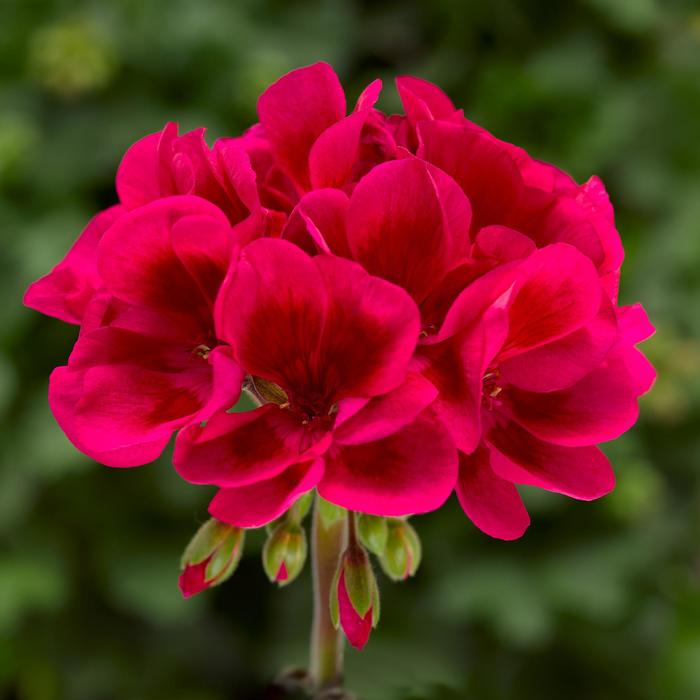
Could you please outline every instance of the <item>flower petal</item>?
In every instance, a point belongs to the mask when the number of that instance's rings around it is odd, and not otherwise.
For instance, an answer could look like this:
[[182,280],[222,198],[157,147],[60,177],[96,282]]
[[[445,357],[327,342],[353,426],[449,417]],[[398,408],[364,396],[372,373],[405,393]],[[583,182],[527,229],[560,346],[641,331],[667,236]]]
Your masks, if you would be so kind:
[[624,353],[613,352],[603,365],[569,388],[547,393],[536,393],[509,387],[502,395],[514,419],[531,433],[542,440],[565,446],[584,446],[614,439],[627,430],[635,423],[638,415],[637,397],[639,393],[638,382],[632,373],[634,368],[628,367]]
[[254,410],[240,413],[218,412],[204,425],[191,425],[182,430],[177,437],[173,463],[180,476],[191,483],[214,484],[224,487],[236,487],[268,479],[280,473],[292,464],[299,462],[307,448],[307,436],[300,418],[290,411],[282,409],[275,404],[267,404]]
[[[426,118],[421,115],[427,111],[428,118],[441,119],[448,119],[457,111],[451,100],[442,90],[432,83],[423,79],[411,76],[401,76],[396,79],[396,85],[408,118],[415,122],[419,118]],[[417,109],[417,102],[422,103],[422,109]]]
[[209,215],[194,215],[184,217],[175,222],[171,230],[171,244],[175,254],[209,304],[213,308],[216,297],[230,265],[234,248],[234,238],[231,227],[219,217],[215,218]]
[[381,79],[374,79],[363,91],[358,98],[354,111],[367,110],[371,110],[376,103],[380,95],[383,86]]
[[428,410],[420,415],[413,423],[378,441],[356,445],[334,444],[326,457],[326,472],[318,488],[321,495],[332,503],[349,509],[381,516],[399,516],[430,511],[442,506],[454,487],[457,471],[457,456],[454,444],[443,426]]
[[77,449],[98,462],[113,467],[125,468],[146,464],[158,458],[169,442],[170,432],[154,439],[114,448],[105,447],[99,441],[84,441],[76,424],[76,406],[81,399],[83,388],[82,373],[69,370],[69,367],[58,367],[51,374],[49,385],[49,403],[55,418],[68,438]]
[[523,183],[517,168],[507,149],[491,138],[468,126],[436,121],[424,121],[417,126],[420,142],[418,156],[442,169],[457,181],[469,199],[473,212],[472,231],[476,232],[484,226],[492,224],[508,224],[512,212],[517,210],[523,191]]
[[341,187],[350,180],[355,165],[359,157],[360,137],[368,115],[367,110],[360,110],[353,113],[337,122],[324,131],[314,143],[309,155],[309,170],[311,185],[314,189],[329,187]]
[[284,169],[303,187],[309,187],[308,158],[313,143],[329,127],[343,118],[346,112],[345,96],[337,75],[327,63],[320,62],[290,72],[269,87],[261,96],[258,102],[258,114],[262,125],[276,155]]
[[180,194],[176,188],[170,171],[161,155],[161,143],[166,150],[177,136],[178,128],[177,124],[171,122],[160,131],[144,137],[132,145],[125,154],[119,166],[116,177],[116,189],[123,206],[129,210],[137,208],[160,197]]
[[193,313],[208,316],[208,305],[194,280],[174,250],[172,232],[177,223],[190,216],[207,217],[212,220],[212,228],[217,220],[221,226],[228,227],[228,221],[219,209],[201,198],[189,196],[180,196],[161,199],[131,212],[120,218],[102,238],[98,251],[98,269],[108,290],[122,300],[137,305],[160,310],[189,310]]
[[502,380],[523,389],[542,392],[564,389],[574,384],[602,363],[618,336],[618,329],[614,310],[606,295],[602,295],[600,311],[594,319],[581,328],[557,340],[514,356],[500,363],[498,368]]
[[[362,405],[358,411],[344,419],[344,401],[340,405],[334,432],[334,441],[344,444],[359,444],[378,440],[388,436],[414,421],[420,413],[432,403],[438,394],[437,389],[426,379],[419,374],[411,373],[397,389],[367,401],[361,401]],[[349,403],[357,403],[358,400],[349,399]]]
[[594,317],[600,308],[602,291],[596,270],[588,259],[573,247],[565,244],[555,244],[539,250],[520,263],[519,280],[512,295],[509,310],[510,329],[507,341],[500,354],[500,361],[559,339],[580,328]]
[[460,450],[471,452],[477,445],[481,435],[481,415],[483,378],[487,368],[506,337],[507,329],[507,315],[503,309],[493,308],[488,311],[481,322],[472,325],[463,331],[439,343],[420,347],[419,357],[425,362],[423,374],[440,392],[432,408],[446,427]]
[[300,495],[312,489],[319,481],[323,473],[323,460],[294,464],[273,478],[237,488],[226,488],[219,490],[209,506],[209,514],[219,520],[233,526],[249,528],[260,527],[270,522],[284,513]]
[[125,212],[122,206],[117,205],[104,210],[92,218],[64,258],[50,273],[31,284],[25,293],[24,300],[25,305],[40,312],[69,323],[80,324],[87,306],[95,293],[102,285],[96,264],[98,244],[104,234]]
[[459,478],[456,491],[460,503],[465,513],[476,526],[491,537],[504,540],[515,540],[522,536],[530,524],[530,519],[516,487],[509,481],[503,479],[494,473],[490,465],[489,449],[482,445],[471,455],[460,454]]
[[291,241],[310,254],[321,252],[330,252],[342,257],[351,258],[345,227],[345,218],[349,203],[349,199],[342,191],[331,188],[315,190],[308,193],[301,199],[291,215],[282,233],[282,238]]
[[453,254],[454,246],[452,231],[445,223],[442,206],[435,183],[426,165],[417,159],[406,159],[385,163],[376,167],[358,183],[352,195],[347,216],[348,241],[354,258],[371,273],[399,285],[408,291],[419,304],[428,294],[432,287],[436,286],[454,262]]
[[237,266],[222,287],[216,310],[218,335],[232,344],[237,361],[249,373],[276,383],[288,389],[300,389],[319,380],[316,376],[319,354],[319,345],[325,322],[327,299],[325,284],[311,258],[294,245],[286,241],[265,238],[254,241],[244,248]]
[[319,255],[312,259],[325,284],[328,302],[324,329],[319,350],[319,366],[323,368],[325,389],[333,394],[335,401],[348,397],[371,397],[390,391],[398,386],[404,379],[417,342],[420,325],[418,309],[406,292],[395,285],[370,275],[357,264],[332,255]]
[[580,447],[563,447],[539,440],[511,421],[489,431],[487,438],[491,448],[491,467],[500,477],[515,483],[534,486],[582,500],[593,500],[608,494],[615,487],[615,477],[608,459],[598,448],[592,446]]

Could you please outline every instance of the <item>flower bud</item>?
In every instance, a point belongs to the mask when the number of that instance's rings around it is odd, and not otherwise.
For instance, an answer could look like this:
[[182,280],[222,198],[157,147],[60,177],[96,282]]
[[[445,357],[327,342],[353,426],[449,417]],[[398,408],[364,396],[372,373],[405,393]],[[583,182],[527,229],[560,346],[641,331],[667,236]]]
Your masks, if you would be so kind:
[[374,554],[378,556],[382,555],[386,546],[388,535],[388,526],[385,518],[366,514],[359,514],[357,521],[358,535],[362,543]]
[[230,526],[212,518],[201,526],[185,550],[181,562],[181,573],[179,579],[179,587],[183,596],[187,598],[208,588],[222,583],[229,578],[236,568],[242,555],[245,531],[243,529]]
[[263,567],[270,581],[276,582],[281,586],[291,583],[300,573],[304,566],[307,554],[307,544],[305,532],[301,526],[292,522],[281,522],[269,536],[263,549]]
[[403,580],[415,574],[421,560],[422,552],[420,540],[415,530],[407,521],[393,518],[388,520],[388,536],[385,550],[379,558],[381,567],[388,577],[395,581]]
[[368,641],[372,628],[376,626],[379,620],[379,593],[376,579],[370,565],[369,557],[365,549],[359,545],[350,545],[342,556],[332,584],[330,604],[332,622],[336,628],[341,627],[350,644],[360,651]]

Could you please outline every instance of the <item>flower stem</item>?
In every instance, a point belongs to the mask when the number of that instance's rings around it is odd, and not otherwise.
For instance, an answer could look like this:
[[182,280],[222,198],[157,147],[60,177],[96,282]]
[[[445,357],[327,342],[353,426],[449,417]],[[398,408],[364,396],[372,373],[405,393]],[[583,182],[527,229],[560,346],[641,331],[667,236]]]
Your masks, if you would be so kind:
[[346,544],[347,530],[347,517],[342,517],[326,527],[321,517],[318,496],[314,508],[312,532],[313,617],[310,653],[310,674],[316,690],[342,686],[344,640],[341,632],[335,630],[331,621],[329,604],[332,584],[340,556]]

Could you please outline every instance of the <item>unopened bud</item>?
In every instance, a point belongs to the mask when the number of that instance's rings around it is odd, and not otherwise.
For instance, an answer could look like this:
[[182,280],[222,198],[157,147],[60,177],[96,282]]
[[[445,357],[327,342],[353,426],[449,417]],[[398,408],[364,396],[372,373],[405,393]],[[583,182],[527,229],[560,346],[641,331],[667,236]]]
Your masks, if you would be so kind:
[[388,536],[385,550],[379,559],[381,567],[388,577],[395,581],[402,580],[414,575],[421,561],[422,551],[420,540],[415,530],[407,521],[393,518],[388,520]]
[[374,554],[378,556],[382,555],[386,546],[388,535],[388,527],[386,519],[382,517],[365,514],[359,514],[357,520],[357,531],[361,542]]
[[307,554],[307,544],[305,532],[301,526],[295,523],[287,522],[281,522],[269,536],[262,551],[263,567],[268,577],[272,582],[276,582],[281,586],[291,583],[300,573],[303,568]]
[[350,644],[359,650],[363,648],[368,641],[372,628],[376,626],[379,620],[379,593],[377,583],[366,550],[358,544],[349,546],[342,556],[332,584],[330,602],[331,620],[336,628],[341,627]]
[[181,573],[179,579],[179,585],[182,595],[186,598],[208,588],[222,583],[229,578],[236,568],[242,555],[245,532],[243,529],[230,526],[212,518],[201,526],[185,550],[181,562]]

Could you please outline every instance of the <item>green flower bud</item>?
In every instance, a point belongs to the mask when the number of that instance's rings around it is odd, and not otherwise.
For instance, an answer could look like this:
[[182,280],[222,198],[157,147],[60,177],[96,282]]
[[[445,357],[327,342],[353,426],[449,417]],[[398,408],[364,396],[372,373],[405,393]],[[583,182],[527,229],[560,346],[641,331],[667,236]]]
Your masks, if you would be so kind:
[[366,550],[358,544],[351,544],[342,556],[331,587],[330,606],[331,620],[336,629],[341,628],[349,642],[357,649],[362,649],[368,640],[372,629],[379,622],[379,589]]
[[300,573],[303,568],[307,554],[307,544],[305,532],[300,525],[290,522],[281,522],[269,536],[264,546],[262,556],[264,569],[270,581],[276,582],[281,586],[291,583]]
[[242,556],[245,530],[227,525],[212,518],[201,526],[185,550],[181,562],[181,572],[179,580],[179,587],[184,597],[189,597],[212,586],[218,585],[228,579],[235,570]]
[[357,520],[357,531],[361,542],[375,555],[380,556],[384,553],[388,537],[388,525],[385,518],[366,514],[359,514]]
[[388,536],[385,549],[379,560],[381,567],[388,577],[395,581],[402,580],[414,575],[421,561],[422,551],[420,540],[414,528],[407,521],[393,518],[388,520]]

